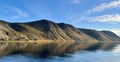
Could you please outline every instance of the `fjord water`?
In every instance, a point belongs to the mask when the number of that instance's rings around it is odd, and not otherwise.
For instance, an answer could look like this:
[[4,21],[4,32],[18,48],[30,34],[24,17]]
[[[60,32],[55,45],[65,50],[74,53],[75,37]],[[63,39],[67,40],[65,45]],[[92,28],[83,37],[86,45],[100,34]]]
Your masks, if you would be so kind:
[[66,52],[66,56],[61,56],[63,57],[57,56],[52,56],[44,58],[42,57],[43,58],[36,56],[24,54],[17,54],[6,56],[4,56],[0,58],[0,62],[120,62],[120,44],[116,44],[118,43],[114,44],[113,43],[108,46],[104,46],[107,44],[101,45],[103,44],[98,44],[88,48],[89,49],[84,50],[80,50],[75,52],[76,53],[71,54],[67,54]]

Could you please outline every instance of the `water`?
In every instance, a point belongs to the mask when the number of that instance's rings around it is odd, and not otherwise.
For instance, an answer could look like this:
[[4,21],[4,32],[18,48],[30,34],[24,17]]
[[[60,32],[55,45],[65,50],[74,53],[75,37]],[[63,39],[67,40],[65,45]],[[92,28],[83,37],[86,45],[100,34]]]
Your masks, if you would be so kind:
[[36,56],[30,55],[17,54],[13,55],[5,56],[0,58],[0,62],[120,62],[120,45],[115,45],[117,46],[112,47],[112,49],[105,51],[107,50],[99,50],[93,51],[93,48],[92,51],[83,50],[79,51],[75,52],[77,53],[71,54],[66,54],[69,56],[65,57],[53,56],[46,58],[41,58]]

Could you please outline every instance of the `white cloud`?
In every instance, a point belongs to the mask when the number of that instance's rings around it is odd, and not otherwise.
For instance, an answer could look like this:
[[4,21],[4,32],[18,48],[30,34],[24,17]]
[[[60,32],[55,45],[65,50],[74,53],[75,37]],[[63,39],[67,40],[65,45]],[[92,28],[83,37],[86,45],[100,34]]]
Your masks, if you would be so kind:
[[72,3],[75,4],[79,4],[80,2],[80,0],[68,0]]
[[91,12],[95,12],[102,11],[108,9],[116,8],[120,7],[120,0],[114,0],[114,1],[107,3],[103,3],[99,5],[91,10],[89,11]]
[[92,17],[84,18],[81,19],[83,20],[93,21],[102,22],[120,22],[120,14],[116,14],[112,15],[104,15]]

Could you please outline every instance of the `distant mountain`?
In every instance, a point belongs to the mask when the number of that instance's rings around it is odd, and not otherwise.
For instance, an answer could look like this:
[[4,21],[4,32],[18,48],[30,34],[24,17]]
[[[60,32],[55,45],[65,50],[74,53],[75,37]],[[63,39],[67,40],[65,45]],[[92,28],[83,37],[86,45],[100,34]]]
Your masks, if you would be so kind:
[[120,30],[110,30],[113,32],[120,37]]
[[89,29],[77,28],[69,24],[61,23],[55,23],[51,21],[45,20],[40,20],[32,22],[22,23],[11,23],[0,20],[0,40],[53,40],[66,41],[70,40],[77,41],[119,41],[120,39],[120,37],[119,37],[115,34],[113,32],[107,31],[98,31],[91,29]]

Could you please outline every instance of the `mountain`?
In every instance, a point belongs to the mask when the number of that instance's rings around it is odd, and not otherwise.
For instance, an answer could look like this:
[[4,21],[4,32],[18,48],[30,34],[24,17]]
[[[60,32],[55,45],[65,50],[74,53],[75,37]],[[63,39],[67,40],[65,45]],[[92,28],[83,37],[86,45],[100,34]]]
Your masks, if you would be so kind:
[[99,40],[100,41],[117,41],[118,40],[119,42],[120,37],[113,33],[114,32],[108,31],[98,31],[90,29],[80,29],[79,27],[79,30],[94,38],[95,39]]
[[69,24],[61,23],[56,23],[51,21],[45,20],[40,20],[32,22],[20,23],[13,23],[7,22],[0,20],[0,40],[51,40],[58,41],[56,40],[62,41],[66,41],[70,40],[75,41],[119,41],[120,39],[120,37],[113,33],[114,32],[106,31],[99,31],[91,29],[89,29],[77,28]]

